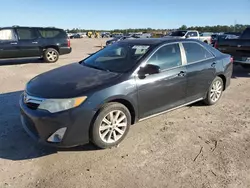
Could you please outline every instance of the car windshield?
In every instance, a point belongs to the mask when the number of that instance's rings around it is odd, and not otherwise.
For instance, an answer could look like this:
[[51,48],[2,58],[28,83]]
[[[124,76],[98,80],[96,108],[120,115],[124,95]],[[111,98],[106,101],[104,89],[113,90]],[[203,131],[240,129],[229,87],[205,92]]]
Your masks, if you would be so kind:
[[169,35],[172,36],[181,36],[181,37],[185,35],[187,32],[188,31],[176,31],[174,32],[173,32]]
[[118,43],[107,47],[90,56],[81,62],[84,66],[86,66],[98,69],[107,71],[120,73],[124,73],[130,70],[137,64],[138,60],[140,60],[150,48],[152,46],[148,45],[141,45],[125,43]]

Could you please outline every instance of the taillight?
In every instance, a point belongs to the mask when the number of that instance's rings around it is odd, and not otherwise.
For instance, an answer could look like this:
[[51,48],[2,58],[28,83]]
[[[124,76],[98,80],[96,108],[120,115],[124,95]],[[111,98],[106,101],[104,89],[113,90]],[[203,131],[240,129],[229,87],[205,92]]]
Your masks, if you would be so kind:
[[70,39],[67,39],[67,46],[70,47]]
[[230,57],[230,63],[233,63],[234,60],[233,57]]
[[216,41],[214,45],[214,48],[218,48],[218,42]]

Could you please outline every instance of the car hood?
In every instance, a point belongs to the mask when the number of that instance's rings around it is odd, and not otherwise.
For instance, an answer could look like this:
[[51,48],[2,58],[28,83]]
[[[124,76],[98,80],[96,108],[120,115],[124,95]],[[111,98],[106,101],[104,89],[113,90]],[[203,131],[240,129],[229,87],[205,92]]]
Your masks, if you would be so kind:
[[69,98],[81,96],[85,94],[106,84],[110,84],[122,74],[105,71],[100,70],[84,66],[78,63],[72,63],[74,64],[67,65],[44,73],[35,77],[29,81],[26,87],[26,92],[33,96],[45,98]]

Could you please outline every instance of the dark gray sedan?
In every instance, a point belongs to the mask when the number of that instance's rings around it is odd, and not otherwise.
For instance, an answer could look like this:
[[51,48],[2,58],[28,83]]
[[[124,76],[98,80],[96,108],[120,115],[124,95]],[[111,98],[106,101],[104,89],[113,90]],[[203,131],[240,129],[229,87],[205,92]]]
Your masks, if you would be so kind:
[[62,147],[67,147],[85,144],[90,141],[101,148],[107,148],[118,145],[126,136],[132,124],[196,102],[201,101],[208,105],[213,105],[219,101],[224,90],[229,86],[232,73],[232,58],[228,55],[224,54],[204,43],[196,40],[182,39],[138,39],[120,41],[103,49],[79,62],[64,66],[39,75],[28,82],[24,92],[20,98],[21,118],[24,129],[34,138],[40,142],[53,146]]

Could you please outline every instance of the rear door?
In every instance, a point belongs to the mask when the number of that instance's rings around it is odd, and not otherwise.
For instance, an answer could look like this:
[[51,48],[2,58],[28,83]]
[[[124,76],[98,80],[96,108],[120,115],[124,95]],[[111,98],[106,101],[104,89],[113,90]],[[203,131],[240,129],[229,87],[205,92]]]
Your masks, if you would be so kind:
[[182,44],[186,55],[186,59],[187,65],[186,64],[187,74],[187,98],[188,102],[190,102],[204,97],[205,96],[207,92],[209,87],[216,75],[216,65],[215,56],[209,51],[199,43],[195,42],[191,42],[190,41],[186,42],[183,42]]
[[31,57],[40,56],[41,54],[41,52],[39,46],[39,42],[38,35],[36,29],[30,28],[17,28],[16,31],[18,38],[18,43],[17,45],[20,50],[20,56],[23,57]]
[[15,58],[19,56],[19,50],[17,46],[17,39],[16,37],[13,29],[0,29],[0,58]]

